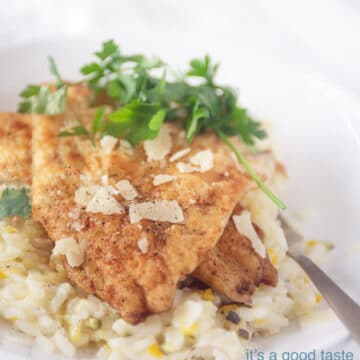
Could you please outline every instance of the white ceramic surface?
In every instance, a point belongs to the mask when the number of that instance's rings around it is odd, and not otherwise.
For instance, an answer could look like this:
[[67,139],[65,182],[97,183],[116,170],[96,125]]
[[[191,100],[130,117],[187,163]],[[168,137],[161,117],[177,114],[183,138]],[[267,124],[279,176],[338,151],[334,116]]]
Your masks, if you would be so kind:
[[[227,44],[218,44],[210,49],[215,58],[223,60],[219,76],[221,80],[241,88],[240,102],[245,105],[259,118],[271,123],[277,148],[288,169],[290,176],[289,195],[285,198],[290,215],[309,211],[314,215],[300,224],[306,237],[334,241],[336,248],[323,268],[360,303],[360,250],[358,245],[360,240],[360,140],[358,129],[360,122],[360,101],[356,96],[337,86],[329,80],[290,63],[273,59],[270,52],[262,52],[250,48],[244,53]],[[15,109],[18,92],[28,83],[49,79],[45,57],[51,53],[57,60],[60,69],[65,78],[74,79],[81,64],[89,60],[90,53],[97,48],[101,39],[97,34],[88,37],[56,40],[25,45],[0,51],[0,111]],[[336,319],[331,318],[315,326],[301,329],[295,327],[274,337],[260,340],[259,344],[271,351],[302,351],[315,349],[352,350],[360,359],[360,349],[348,340],[346,331]],[[198,48],[196,43],[183,41],[183,34],[173,34],[171,43],[150,37],[126,35],[121,36],[121,44],[127,51],[140,51],[149,54],[158,54],[176,67],[185,67],[187,59],[204,51],[204,44]],[[30,348],[17,345],[15,336],[14,345],[6,348],[0,343],[0,359],[21,359],[28,356],[38,359],[49,359],[48,355],[42,355],[37,351],[31,352]],[[10,331],[5,325],[0,331],[3,336]],[[260,54],[266,57],[266,62],[258,58]]]

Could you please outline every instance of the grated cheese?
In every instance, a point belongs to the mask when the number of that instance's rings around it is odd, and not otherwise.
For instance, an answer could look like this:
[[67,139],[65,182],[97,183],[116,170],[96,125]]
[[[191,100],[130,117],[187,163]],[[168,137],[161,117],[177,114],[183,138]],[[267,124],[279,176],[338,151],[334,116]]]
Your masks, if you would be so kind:
[[146,254],[148,252],[149,244],[149,243],[146,237],[142,237],[137,243],[138,247],[140,250],[142,254]]
[[115,186],[115,187],[123,198],[127,200],[132,200],[138,196],[138,194],[136,190],[128,180],[120,180]]
[[95,194],[88,204],[86,210],[88,212],[98,213],[102,213],[107,215],[116,214],[123,214],[124,210],[123,206],[112,196],[106,188],[101,187]]
[[144,149],[147,156],[147,161],[158,161],[164,159],[166,155],[170,153],[172,142],[169,129],[164,125],[160,130],[158,137],[153,140],[148,140],[144,141]]
[[120,139],[120,152],[121,152],[129,156],[133,155],[134,152],[133,147],[130,142],[124,139]]
[[190,160],[190,164],[188,163],[182,162],[178,162],[176,165],[177,169],[182,173],[201,172],[205,172],[213,168],[214,165],[213,160],[213,155],[212,151],[208,149],[209,150],[204,150],[199,152],[191,157]]
[[249,212],[245,210],[239,215],[234,215],[232,218],[236,228],[239,233],[247,237],[251,242],[253,248],[262,258],[266,258],[266,250],[264,245],[255,230],[252,224],[250,214]]
[[52,255],[65,255],[67,261],[70,266],[74,267],[82,265],[84,258],[85,251],[88,244],[88,241],[84,239],[78,243],[73,237],[66,237],[68,238],[63,238],[55,242],[55,247],[53,248]]
[[171,200],[161,200],[157,201],[151,201],[140,203],[130,205],[129,209],[130,223],[136,223],[143,219],[166,222],[177,223],[182,222],[184,219],[182,208],[180,206],[177,201]]
[[83,186],[76,190],[75,195],[75,201],[78,205],[82,207],[86,207],[95,194],[101,187],[98,185],[90,185],[88,186]]
[[78,232],[82,230],[84,227],[84,225],[77,221],[76,221],[70,225],[73,230]]
[[109,135],[104,135],[100,141],[100,144],[103,149],[105,154],[110,154],[111,150],[112,151],[116,144],[118,140],[118,139],[114,137]]
[[198,168],[191,165],[187,163],[182,162],[178,162],[176,165],[177,169],[182,173],[189,173],[194,172],[199,170]]
[[171,162],[173,162],[183,157],[188,154],[191,150],[190,148],[185,148],[183,149],[178,151],[171,156],[169,160]]
[[153,184],[155,186],[157,186],[174,180],[177,177],[165,174],[160,174],[155,176],[154,175]]
[[204,150],[199,152],[190,158],[190,162],[194,165],[200,167],[200,172],[205,172],[213,168],[214,164],[213,163],[213,155],[212,151],[208,149],[209,150]]

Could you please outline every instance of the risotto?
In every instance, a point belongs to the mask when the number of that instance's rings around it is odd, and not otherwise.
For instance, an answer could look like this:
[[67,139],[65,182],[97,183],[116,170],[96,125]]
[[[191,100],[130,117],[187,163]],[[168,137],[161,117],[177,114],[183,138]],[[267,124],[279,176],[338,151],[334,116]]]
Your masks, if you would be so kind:
[[[12,323],[15,328],[35,339],[35,347],[49,353],[55,352],[71,357],[92,346],[95,356],[100,359],[211,359],[241,359],[251,344],[247,339],[260,334],[274,334],[289,325],[289,321],[311,311],[322,298],[297,264],[286,256],[287,244],[281,227],[277,219],[278,209],[260,189],[247,193],[241,205],[249,211],[253,221],[263,229],[265,234],[264,243],[271,260],[278,270],[279,278],[277,287],[260,286],[252,297],[252,306],[229,304],[224,306],[220,296],[207,289],[202,290],[186,288],[178,289],[173,307],[168,312],[148,317],[145,322],[135,326],[127,324],[114,309],[96,297],[85,293],[70,283],[59,256],[51,256],[53,245],[40,225],[30,220],[4,220],[0,222],[0,313],[2,317]],[[306,251],[321,254],[327,249],[322,243],[311,241],[304,245]],[[278,177],[273,187],[279,189],[284,179]]]

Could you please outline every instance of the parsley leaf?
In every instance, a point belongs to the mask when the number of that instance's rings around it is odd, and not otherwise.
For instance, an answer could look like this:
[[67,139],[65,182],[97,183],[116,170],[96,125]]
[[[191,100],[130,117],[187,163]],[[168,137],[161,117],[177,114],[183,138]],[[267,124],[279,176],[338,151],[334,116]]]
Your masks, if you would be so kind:
[[104,121],[105,119],[105,111],[103,107],[99,107],[96,111],[93,121],[91,131],[88,130],[85,126],[85,125],[80,122],[80,124],[69,129],[70,130],[65,130],[58,133],[59,138],[60,137],[64,137],[83,136],[87,137],[91,142],[94,147],[96,146],[95,137],[96,139],[96,134],[100,132],[102,130]]
[[65,85],[61,77],[54,59],[53,57],[49,56],[48,59],[50,72],[55,76],[57,83],[57,87],[59,88]]
[[188,76],[192,76],[199,77],[205,79],[208,84],[211,85],[213,84],[214,78],[218,69],[219,65],[217,64],[212,64],[209,55],[205,55],[204,59],[195,59],[191,60],[190,65],[191,69],[185,74]]
[[61,77],[53,57],[48,57],[50,72],[56,77],[57,91],[51,91],[48,86],[38,85],[29,85],[20,93],[20,97],[24,99],[18,105],[18,112],[23,113],[34,113],[50,115],[58,114],[64,112],[67,93],[67,87]]
[[41,86],[29,85],[20,95],[24,100],[19,104],[18,111],[22,113],[31,113],[51,115],[59,114],[64,112],[66,99],[67,88],[64,86],[57,90],[52,93],[49,88],[45,86]]
[[31,206],[29,196],[29,189],[25,188],[6,188],[2,193],[0,201],[0,220],[7,217],[18,216],[24,217],[26,219],[28,218],[31,212]]
[[29,85],[20,95],[24,100],[19,104],[18,108],[18,112],[23,113],[34,113],[41,114],[52,115],[64,112],[66,100],[67,90],[66,85],[53,92],[51,92],[49,88],[45,86],[39,86]]
[[104,133],[117,137],[124,137],[135,145],[144,140],[156,138],[160,130],[162,124],[165,118],[166,112],[165,110],[161,108],[159,104],[151,104],[143,102],[139,100],[133,100],[108,116],[110,121],[105,123],[104,129]]

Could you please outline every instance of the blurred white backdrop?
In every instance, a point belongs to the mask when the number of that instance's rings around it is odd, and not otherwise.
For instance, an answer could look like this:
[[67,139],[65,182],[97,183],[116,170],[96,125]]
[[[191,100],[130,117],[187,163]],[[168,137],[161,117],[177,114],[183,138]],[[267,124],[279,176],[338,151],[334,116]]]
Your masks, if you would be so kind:
[[[171,39],[180,35],[183,41],[178,47],[187,46],[196,47],[198,53],[204,52],[217,53],[231,51],[245,55],[249,52],[259,54],[259,65],[266,62],[268,56],[279,58],[318,73],[350,91],[360,95],[360,2],[356,0],[304,0],[300,1],[278,0],[224,0],[220,1],[210,0],[152,0],[75,0],[12,0],[2,7],[0,15],[0,47],[7,47],[56,37],[88,35],[100,38],[112,37],[123,39],[130,33],[146,38],[153,36],[175,48],[175,44],[170,45]],[[221,53],[221,58],[227,58]]]

